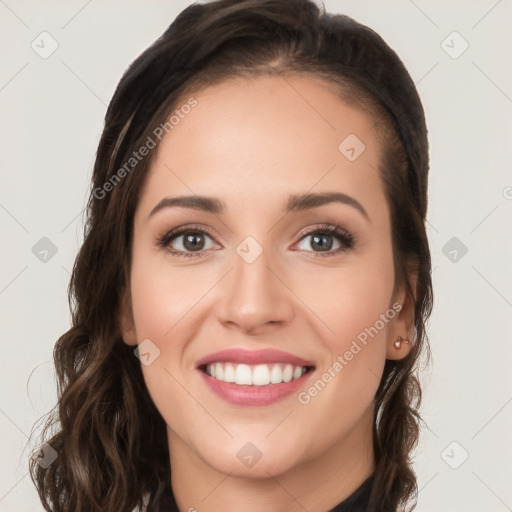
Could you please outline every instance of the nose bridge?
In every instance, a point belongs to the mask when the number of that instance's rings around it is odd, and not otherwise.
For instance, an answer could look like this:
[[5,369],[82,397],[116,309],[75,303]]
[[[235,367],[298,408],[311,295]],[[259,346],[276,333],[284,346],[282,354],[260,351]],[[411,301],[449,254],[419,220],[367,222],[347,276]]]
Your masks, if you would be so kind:
[[287,319],[291,309],[286,287],[281,280],[275,274],[280,274],[278,258],[272,257],[275,253],[270,245],[272,237],[266,237],[261,243],[253,236],[246,236],[234,249],[232,257],[232,266],[234,267],[226,284],[219,309],[221,320],[235,323],[244,329],[252,329],[269,322],[275,322]]
[[276,266],[276,262],[272,255],[273,251],[270,245],[269,237],[262,241],[263,235],[259,236],[259,241],[253,235],[247,235],[235,248],[233,259],[234,270],[233,275],[233,286],[231,291],[236,295],[240,297],[246,296],[252,300],[257,300],[263,297],[267,300],[274,295],[276,284],[275,277],[269,269]]

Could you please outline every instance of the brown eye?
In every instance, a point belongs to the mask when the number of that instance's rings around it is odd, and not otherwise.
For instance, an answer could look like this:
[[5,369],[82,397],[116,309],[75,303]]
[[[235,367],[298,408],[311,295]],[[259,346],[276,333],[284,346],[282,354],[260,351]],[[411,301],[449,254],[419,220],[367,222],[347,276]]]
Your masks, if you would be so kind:
[[184,227],[173,230],[164,235],[158,242],[159,245],[172,254],[179,257],[191,257],[200,256],[205,251],[212,248],[208,247],[207,240],[212,240],[209,234],[203,230],[195,229],[191,227]]
[[[355,245],[355,237],[342,227],[335,225],[322,225],[317,227],[302,237],[299,243],[304,245],[300,249],[305,251],[314,253],[314,256],[333,256],[349,249]],[[189,258],[203,255],[205,251],[212,250],[212,246],[208,247],[208,240],[213,241],[213,237],[203,229],[198,229],[192,226],[184,226],[170,231],[158,240],[158,245],[174,256]],[[308,243],[304,241],[310,239]],[[309,246],[310,249],[305,248]]]
[[[323,225],[311,231],[301,238],[301,241],[303,245],[302,249],[307,251],[316,253],[315,256],[331,256],[342,252],[354,246],[355,240],[353,236],[340,226]],[[309,246],[311,250],[306,249],[304,246]],[[309,242],[302,242],[302,241],[309,240]]]

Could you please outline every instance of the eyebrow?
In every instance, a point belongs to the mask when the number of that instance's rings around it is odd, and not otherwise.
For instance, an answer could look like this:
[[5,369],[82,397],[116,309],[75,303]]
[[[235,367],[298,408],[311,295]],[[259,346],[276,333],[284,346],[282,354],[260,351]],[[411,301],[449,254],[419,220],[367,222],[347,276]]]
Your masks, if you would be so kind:
[[[324,192],[322,193],[310,193],[290,195],[284,210],[287,213],[302,211],[319,207],[331,203],[341,203],[353,207],[358,211],[371,223],[369,215],[362,205],[354,198],[346,194],[337,192]],[[162,209],[176,207],[186,208],[216,214],[221,214],[226,212],[226,204],[218,198],[206,196],[192,195],[189,196],[165,197],[153,208],[148,217],[152,216]]]

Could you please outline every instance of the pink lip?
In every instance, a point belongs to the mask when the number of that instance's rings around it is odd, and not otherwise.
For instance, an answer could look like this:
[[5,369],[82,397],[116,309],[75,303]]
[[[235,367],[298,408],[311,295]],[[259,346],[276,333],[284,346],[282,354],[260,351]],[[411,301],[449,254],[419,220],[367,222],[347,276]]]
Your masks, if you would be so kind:
[[199,370],[199,371],[207,386],[218,396],[233,405],[254,406],[262,406],[272,404],[294,393],[296,394],[313,372],[309,371],[299,378],[286,383],[274,384],[263,386],[238,385],[234,383],[229,383],[217,380],[214,378]]
[[305,360],[292,354],[273,349],[267,349],[255,351],[240,349],[226,349],[208,355],[202,358],[197,362],[196,367],[198,368],[204,365],[216,362],[228,362],[251,365],[267,363],[278,363],[280,362],[290,364],[294,366],[314,366],[313,362]]
[[270,405],[298,391],[313,372],[308,370],[301,378],[285,383],[273,384],[262,386],[239,385],[220,381],[206,374],[201,368],[208,364],[216,362],[227,362],[252,365],[267,363],[285,363],[295,366],[314,367],[313,362],[309,361],[288,353],[273,349],[269,349],[254,351],[239,349],[229,349],[216,352],[202,358],[197,362],[196,366],[209,389],[222,399],[233,405],[257,406]]

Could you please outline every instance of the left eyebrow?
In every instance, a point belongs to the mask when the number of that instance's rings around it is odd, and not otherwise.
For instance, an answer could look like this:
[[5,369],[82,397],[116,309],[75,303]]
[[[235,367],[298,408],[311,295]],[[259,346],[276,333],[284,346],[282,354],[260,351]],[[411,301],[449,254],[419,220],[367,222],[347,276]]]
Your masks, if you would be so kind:
[[[311,193],[290,195],[285,208],[285,213],[289,213],[299,211],[316,208],[327,204],[336,202],[348,205],[356,209],[371,223],[369,215],[362,205],[354,198],[346,194],[337,192],[324,192],[320,193]],[[226,210],[226,206],[224,202],[218,198],[206,196],[193,195],[187,196],[167,197],[161,200],[151,211],[148,217],[152,216],[164,208],[179,207],[197,210],[217,214],[223,214]]]
[[286,208],[286,213],[297,211],[301,211],[318,207],[330,203],[336,202],[348,205],[356,209],[371,223],[368,213],[359,201],[352,197],[346,194],[337,192],[324,192],[322,193],[310,193],[290,196]]
[[149,218],[164,208],[179,207],[203,211],[216,214],[223,213],[226,209],[225,205],[220,199],[204,196],[195,195],[191,196],[187,196],[167,197],[163,199],[153,208],[148,217]]

